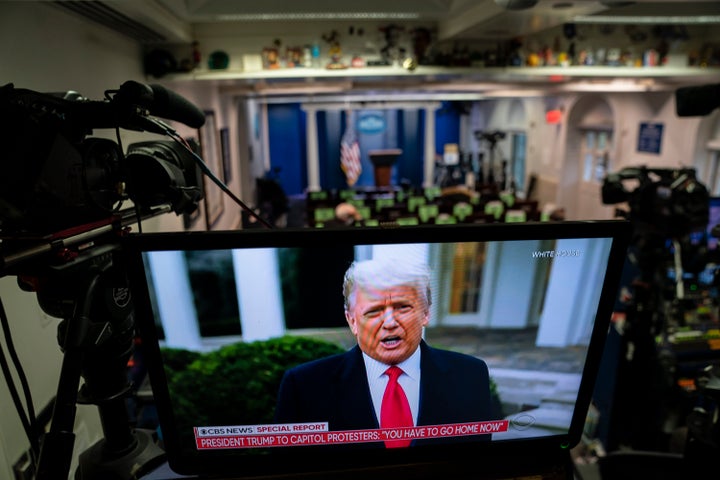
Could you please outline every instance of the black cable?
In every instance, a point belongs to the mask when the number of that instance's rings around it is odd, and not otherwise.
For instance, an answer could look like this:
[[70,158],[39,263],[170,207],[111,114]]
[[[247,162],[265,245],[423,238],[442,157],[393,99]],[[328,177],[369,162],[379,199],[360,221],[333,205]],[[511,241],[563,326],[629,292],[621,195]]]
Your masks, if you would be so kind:
[[274,227],[262,217],[255,212],[234,194],[225,183],[216,176],[202,158],[189,147],[182,137],[179,136],[176,132],[159,122],[157,123],[166,129],[166,134],[189,151],[192,154],[195,161],[205,175],[225,193],[237,204],[257,220],[264,226],[269,229],[273,229]]
[[9,354],[21,383],[27,406],[27,413],[25,412],[11,374],[8,363],[1,345],[0,348],[0,366],[2,369],[16,409],[22,423],[30,444],[34,459],[37,458],[39,451],[39,440],[36,429],[36,420],[32,398],[27,379],[14,347],[7,317],[1,297],[0,299],[0,320],[5,338]]
[[139,205],[136,204],[134,207],[135,214],[137,226],[138,226],[138,233],[142,233],[142,213]]

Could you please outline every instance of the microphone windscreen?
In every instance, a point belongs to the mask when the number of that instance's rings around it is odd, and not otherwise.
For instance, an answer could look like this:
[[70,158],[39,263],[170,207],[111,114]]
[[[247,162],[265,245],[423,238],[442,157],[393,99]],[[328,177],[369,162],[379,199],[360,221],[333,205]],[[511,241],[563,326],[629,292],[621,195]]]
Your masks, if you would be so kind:
[[205,122],[205,116],[204,112],[191,102],[180,95],[157,84],[150,85],[154,95],[154,99],[151,113],[156,116],[164,118],[178,121],[192,128],[199,128],[203,126]]
[[712,84],[714,85],[694,86],[678,88],[675,93],[676,107],[676,112],[679,117],[702,116],[709,114],[720,105],[720,84]]

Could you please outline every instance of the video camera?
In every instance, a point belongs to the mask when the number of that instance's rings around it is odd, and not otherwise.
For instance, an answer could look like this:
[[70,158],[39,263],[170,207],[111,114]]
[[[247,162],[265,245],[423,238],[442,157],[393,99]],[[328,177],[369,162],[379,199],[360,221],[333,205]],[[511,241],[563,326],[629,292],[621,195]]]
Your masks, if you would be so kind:
[[[117,241],[129,225],[147,218],[172,211],[179,215],[194,212],[203,196],[201,178],[210,171],[188,142],[156,115],[197,129],[205,123],[205,114],[184,98],[158,85],[147,85],[128,80],[117,90],[106,91],[104,101],[91,101],[74,92],[41,93],[8,85],[0,86],[0,167],[0,276],[17,275],[20,288],[36,292],[39,305],[49,315],[63,319],[58,327],[58,342],[64,355],[49,431],[35,419],[30,406],[26,415],[19,403],[15,403],[31,444],[38,480],[67,478],[70,469],[74,438],[75,404],[80,402],[98,405],[104,437],[80,455],[77,478],[131,478],[129,471],[140,474],[159,463],[164,455],[152,431],[133,428],[125,400],[136,386],[129,385],[127,369],[135,338],[133,303]],[[119,129],[159,134],[170,138],[132,143],[124,153]],[[115,129],[117,141],[90,136],[94,129]],[[122,208],[127,199],[134,205]],[[51,262],[44,256],[54,252]],[[79,389],[81,375],[86,382]],[[33,405],[27,391],[27,405]]]
[[[147,85],[128,80],[117,90],[107,90],[105,100],[95,101],[84,98],[75,92],[57,93],[43,93],[16,88],[11,83],[0,88],[0,144],[4,147],[0,159],[0,237],[6,244],[27,238],[38,238],[65,229],[82,229],[84,225],[116,215],[125,200],[132,200],[136,212],[146,212],[159,205],[168,204],[176,214],[193,212],[203,195],[200,181],[202,173],[189,146],[183,144],[174,130],[154,116],[177,121],[198,129],[205,121],[203,112],[182,97],[158,85]],[[118,132],[117,142],[109,139],[89,137],[94,129],[123,129],[167,135],[170,139],[131,144],[124,155]]]
[[[675,238],[684,236],[695,230],[705,229],[709,220],[709,193],[706,187],[697,180],[694,168],[671,169],[639,167],[625,167],[618,172],[609,174],[605,177],[601,191],[603,204],[609,205],[627,202],[630,212],[618,211],[625,217],[634,222],[639,233],[654,234],[668,238]],[[629,191],[625,185],[631,182],[637,183],[637,187]]]
[[480,131],[475,131],[475,135],[478,140],[483,140],[487,141],[492,144],[494,144],[506,137],[506,133],[501,131],[486,132]]

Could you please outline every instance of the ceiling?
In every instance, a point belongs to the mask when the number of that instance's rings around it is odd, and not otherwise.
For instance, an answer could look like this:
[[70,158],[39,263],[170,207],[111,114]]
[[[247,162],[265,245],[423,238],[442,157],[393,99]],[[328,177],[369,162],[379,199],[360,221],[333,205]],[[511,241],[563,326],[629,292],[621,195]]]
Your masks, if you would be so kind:
[[[192,40],[193,26],[198,24],[277,20],[324,20],[330,22],[343,20],[408,21],[412,20],[431,23],[437,27],[438,40],[463,39],[500,40],[522,35],[536,34],[567,23],[592,22],[600,19],[604,22],[624,16],[631,16],[626,22],[636,24],[645,18],[657,23],[684,23],[701,20],[720,24],[720,0],[698,0],[680,1],[658,0],[618,1],[604,0],[365,0],[358,2],[331,0],[110,0],[84,2],[51,0],[58,5],[88,15],[89,11],[98,8],[113,10],[128,18],[128,24],[135,22],[156,32],[158,36],[140,37],[146,41],[188,42]],[[107,12],[101,10],[93,13],[97,17],[108,17]]]

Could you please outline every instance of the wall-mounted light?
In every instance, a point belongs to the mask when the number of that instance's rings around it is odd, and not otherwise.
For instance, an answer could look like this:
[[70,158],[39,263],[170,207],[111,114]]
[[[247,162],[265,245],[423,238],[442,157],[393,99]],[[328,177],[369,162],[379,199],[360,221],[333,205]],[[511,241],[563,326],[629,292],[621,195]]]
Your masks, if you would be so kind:
[[562,121],[563,112],[562,109],[557,108],[546,111],[545,118],[547,124],[560,124]]

